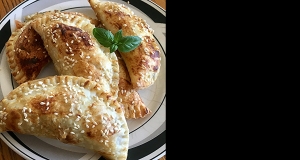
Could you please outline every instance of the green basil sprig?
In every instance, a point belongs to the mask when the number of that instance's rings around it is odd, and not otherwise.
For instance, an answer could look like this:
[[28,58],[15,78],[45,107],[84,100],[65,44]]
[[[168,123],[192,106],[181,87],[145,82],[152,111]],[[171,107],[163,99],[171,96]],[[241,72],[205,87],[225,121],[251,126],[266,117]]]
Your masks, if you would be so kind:
[[94,37],[98,40],[99,43],[105,47],[109,47],[110,49],[110,54],[118,49],[121,52],[125,52],[123,53],[129,52],[133,50],[140,45],[142,39],[140,37],[136,36],[122,36],[122,31],[121,29],[113,35],[110,31],[103,28],[99,28],[97,27],[93,29],[93,33]]

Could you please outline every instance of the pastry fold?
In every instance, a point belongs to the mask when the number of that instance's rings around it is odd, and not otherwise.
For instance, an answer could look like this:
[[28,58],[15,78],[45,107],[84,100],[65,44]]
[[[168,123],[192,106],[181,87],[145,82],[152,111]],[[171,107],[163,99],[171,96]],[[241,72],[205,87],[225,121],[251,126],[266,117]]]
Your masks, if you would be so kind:
[[69,12],[54,11],[44,13],[42,16],[39,16],[32,21],[31,26],[42,38],[44,45],[50,56],[59,75],[70,75],[84,77],[96,81],[102,86],[102,90],[107,93],[107,97],[112,98],[113,101],[118,97],[119,70],[118,61],[115,53],[110,53],[109,49],[101,45],[95,38],[92,32],[95,26],[90,19],[80,14],[73,14]]
[[12,91],[0,101],[0,132],[11,131],[19,133],[56,139],[64,143],[83,147],[94,151],[100,154],[107,160],[127,160],[129,140],[129,131],[125,117],[119,104],[117,101],[110,101],[107,97],[102,88],[97,82],[81,77],[63,75],[61,76],[51,76],[26,82],[20,85]]
[[122,29],[123,36],[138,36],[142,39],[141,43],[138,47],[131,51],[127,53],[121,53],[122,58],[123,58],[128,70],[133,88],[136,89],[143,89],[148,87],[152,85],[156,80],[159,74],[160,70],[161,62],[160,49],[153,35],[154,31],[147,23],[144,19],[134,14],[132,10],[128,7],[122,4],[116,2],[97,0],[87,0],[95,13],[98,20],[102,23],[101,25],[112,32],[114,34],[121,29]]

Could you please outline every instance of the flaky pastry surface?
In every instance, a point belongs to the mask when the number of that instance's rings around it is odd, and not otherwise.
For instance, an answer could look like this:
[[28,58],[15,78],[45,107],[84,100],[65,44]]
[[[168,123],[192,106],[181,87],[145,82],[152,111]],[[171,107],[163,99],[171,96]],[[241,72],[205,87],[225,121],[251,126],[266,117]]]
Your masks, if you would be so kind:
[[50,76],[43,78],[34,80],[23,83],[13,90],[0,101],[0,132],[9,131],[56,139],[64,143],[80,146],[97,152],[107,159],[116,160],[125,160],[127,156],[129,141],[129,131],[125,117],[119,104],[117,101],[109,101],[101,86],[96,82],[82,77],[70,76]]

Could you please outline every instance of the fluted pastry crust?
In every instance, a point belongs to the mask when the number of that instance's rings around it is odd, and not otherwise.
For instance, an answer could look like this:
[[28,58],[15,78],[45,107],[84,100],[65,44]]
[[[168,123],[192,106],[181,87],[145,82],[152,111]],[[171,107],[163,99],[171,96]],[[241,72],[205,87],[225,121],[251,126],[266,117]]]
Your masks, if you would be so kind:
[[5,98],[0,101],[0,132],[9,131],[56,139],[64,143],[80,146],[97,152],[103,156],[108,160],[126,160],[127,156],[129,141],[129,131],[125,117],[117,101],[110,101],[98,83],[82,77],[70,76],[51,76],[34,80],[23,83],[9,93]]
[[156,80],[160,71],[161,62],[160,50],[156,41],[153,35],[154,31],[146,22],[145,20],[141,18],[134,14],[132,10],[128,7],[122,4],[116,2],[96,0],[88,0],[98,19],[106,29],[110,30],[114,34],[122,28],[123,36],[139,36],[142,40],[141,44],[137,48],[130,52],[126,53],[121,53],[127,67],[131,80],[134,89],[143,89],[148,87],[153,84]]
[[51,61],[51,58],[48,56],[47,51],[44,46],[40,36],[30,25],[31,21],[23,23],[16,21],[17,29],[13,31],[9,39],[5,45],[5,52],[8,64],[12,75],[16,82],[20,84],[30,80],[36,79],[36,78],[44,67]]
[[117,50],[116,54],[118,58],[119,68],[119,86],[118,99],[117,99],[122,106],[125,116],[126,119],[134,119],[143,118],[148,115],[152,112],[144,103],[137,90],[133,89],[132,85],[130,81],[129,73],[128,72],[124,61],[121,56],[119,52]]
[[76,14],[71,14],[70,12],[52,11],[39,16],[32,21],[32,26],[41,36],[46,49],[52,60],[56,69],[60,75],[71,75],[84,77],[98,82],[106,93],[108,97],[112,98],[113,100],[117,98],[118,94],[119,72],[118,60],[114,52],[110,53],[109,49],[101,45],[95,38],[92,32],[95,27],[89,18]]
[[[61,12],[62,11],[56,10],[52,10],[54,11],[37,12],[32,14],[25,17],[25,22],[33,20],[40,17],[44,16],[48,14],[52,14],[56,12],[57,13]],[[84,17],[84,18],[89,20],[90,22],[91,23],[96,26],[100,25],[100,21],[99,21],[96,19],[90,17],[82,13],[78,12],[71,12],[65,11],[62,13],[64,13],[71,17],[72,15]]]

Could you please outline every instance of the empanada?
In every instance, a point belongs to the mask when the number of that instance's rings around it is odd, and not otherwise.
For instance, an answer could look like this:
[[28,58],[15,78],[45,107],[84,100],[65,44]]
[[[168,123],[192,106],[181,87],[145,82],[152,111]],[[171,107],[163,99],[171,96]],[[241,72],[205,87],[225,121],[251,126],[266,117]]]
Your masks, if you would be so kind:
[[141,18],[134,14],[132,10],[128,7],[122,4],[116,2],[96,0],[88,0],[92,8],[95,13],[98,20],[101,21],[102,25],[103,26],[114,34],[122,28],[123,36],[139,36],[142,40],[141,44],[133,50],[127,53],[121,53],[127,67],[131,80],[134,89],[143,89],[148,87],[153,84],[156,80],[160,71],[161,62],[160,49],[153,35],[154,31],[146,22],[145,20]]
[[118,58],[119,68],[119,88],[118,97],[117,99],[122,106],[125,116],[126,119],[134,119],[143,118],[147,115],[151,113],[151,111],[144,103],[138,92],[134,89],[133,89],[127,69],[125,63],[120,55],[121,54],[117,51],[115,52]]
[[95,151],[103,156],[107,160],[127,160],[129,141],[129,131],[125,117],[117,101],[109,101],[102,86],[98,83],[82,77],[70,76],[50,76],[43,78],[34,80],[23,83],[13,90],[0,101],[0,133],[6,131],[11,131],[19,133],[45,137],[59,140],[64,143],[80,146]]
[[31,21],[32,26],[41,36],[46,49],[52,60],[56,70],[61,75],[71,75],[83,77],[93,80],[99,83],[109,98],[116,99],[118,95],[119,71],[118,61],[115,53],[110,53],[109,49],[101,45],[95,38],[92,32],[95,26],[90,19],[79,14],[73,14],[69,12],[55,11],[47,12]]
[[31,28],[30,21],[23,23],[16,21],[17,29],[13,31],[9,39],[6,43],[4,51],[6,54],[7,61],[11,71],[12,76],[18,84],[24,83],[24,82],[35,79],[39,74],[42,69],[51,61],[51,58],[48,56],[47,51],[44,46],[40,36],[35,30]]

